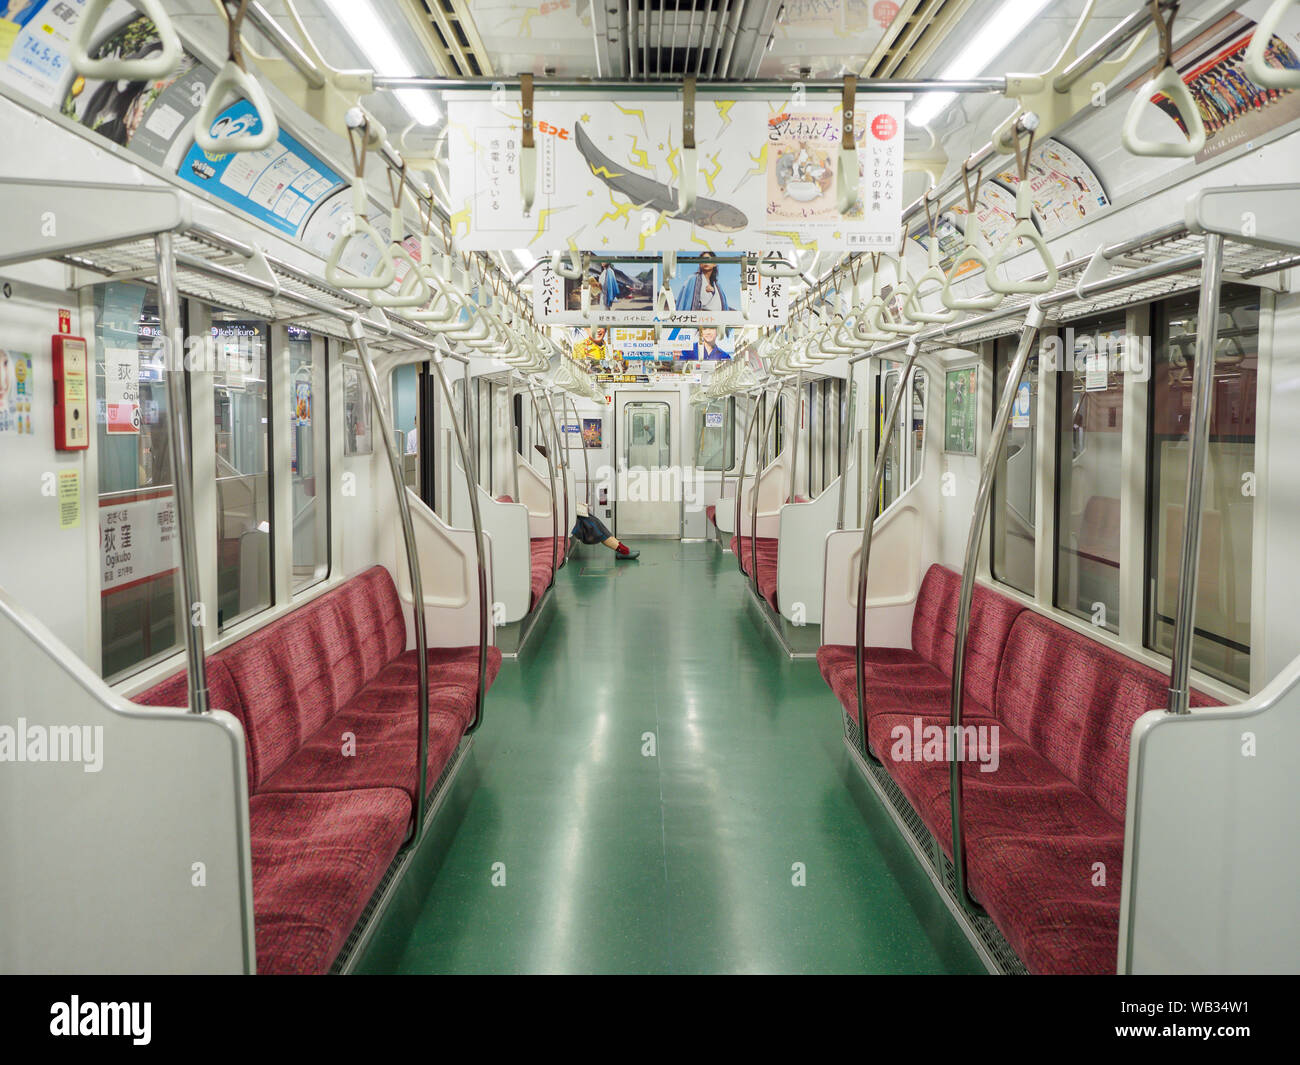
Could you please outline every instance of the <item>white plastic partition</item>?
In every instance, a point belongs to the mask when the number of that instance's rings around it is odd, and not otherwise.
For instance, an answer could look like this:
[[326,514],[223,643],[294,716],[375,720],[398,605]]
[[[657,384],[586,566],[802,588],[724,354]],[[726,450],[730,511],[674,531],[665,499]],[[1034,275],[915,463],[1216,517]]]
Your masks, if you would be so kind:
[[781,614],[796,624],[819,624],[822,613],[824,570],[824,553],[826,537],[836,526],[840,492],[838,476],[816,499],[808,502],[788,503],[780,508],[778,523],[778,583],[777,600]]
[[552,503],[549,478],[542,476],[529,461],[520,456],[517,460],[519,480],[519,502],[527,507],[530,536],[534,538],[552,537],[555,518]]
[[1300,760],[1300,666],[1299,657],[1257,695],[1235,707],[1194,709],[1184,715],[1152,710],[1137,720],[1131,740],[1121,909],[1118,972],[1138,974],[1295,973],[1300,966],[1300,802],[1297,797]]
[[[492,577],[491,588],[494,626],[520,621],[528,613],[530,602],[530,570],[531,566],[528,510],[522,503],[500,503],[476,484],[481,522],[485,536],[491,546]],[[470,507],[467,484],[461,465],[457,461],[452,479],[452,525],[460,529],[470,521]]]
[[[243,731],[235,717],[217,708],[206,713],[136,706],[112,691],[44,626],[0,591],[0,669],[7,683],[0,711],[0,738],[14,746],[0,769],[0,848],[5,868],[4,918],[0,920],[0,971],[11,973],[247,973],[255,968],[247,789]],[[36,760],[37,743],[63,761]]]

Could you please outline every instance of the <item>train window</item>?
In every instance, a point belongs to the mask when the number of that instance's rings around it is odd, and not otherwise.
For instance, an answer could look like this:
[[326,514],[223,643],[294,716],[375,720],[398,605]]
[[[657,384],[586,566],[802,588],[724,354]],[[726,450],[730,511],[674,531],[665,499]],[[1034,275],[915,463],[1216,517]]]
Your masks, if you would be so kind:
[[290,406],[290,460],[293,506],[293,561],[292,590],[296,592],[325,579],[329,572],[329,453],[327,423],[328,411],[324,341],[303,330],[288,326],[291,385]]
[[[1193,644],[1193,665],[1206,673],[1243,688],[1249,684],[1255,430],[1259,301],[1254,288],[1224,285],[1215,366]],[[1154,326],[1156,341],[1152,370],[1148,497],[1148,536],[1146,645],[1167,654],[1171,651],[1184,521],[1188,431],[1190,426],[1198,299],[1191,295],[1157,305]]]
[[174,650],[181,643],[177,549],[175,539],[174,485],[169,434],[170,411],[166,389],[165,364],[157,343],[159,335],[156,291],[129,283],[107,283],[94,287],[94,351],[98,404],[96,412],[100,557],[101,672],[108,681],[122,678]]
[[696,451],[695,466],[702,470],[716,472],[731,471],[735,465],[735,398],[731,397],[724,400],[713,400],[706,406],[697,408],[695,429]]
[[[885,466],[877,517],[900,497],[904,490],[914,484],[921,477],[924,436],[926,374],[921,370],[914,370],[910,382],[910,393],[899,406],[898,423],[888,453],[883,459]],[[886,363],[887,368],[877,381],[876,448],[884,435],[884,422],[898,385],[901,368],[900,364]]]
[[415,364],[396,367],[392,376],[392,394],[393,428],[397,436],[398,452],[403,456],[402,467],[404,483],[418,493],[421,487],[419,458],[420,454],[420,433],[418,425],[419,399],[419,370]]
[[371,403],[369,390],[362,367],[355,363],[343,363],[342,370],[344,397],[344,455],[371,455],[373,447],[371,437]]
[[492,383],[478,377],[475,381],[478,399],[476,425],[478,434],[477,447],[477,457],[479,483],[487,493],[492,491],[492,472],[493,468],[492,443]]
[[214,312],[212,330],[216,345],[216,359],[213,380],[216,458],[218,627],[223,628],[268,608],[273,602],[270,540],[272,519],[269,450],[268,326],[265,322],[240,319],[236,315]]
[[[991,571],[994,578],[1030,595],[1035,593],[1035,512],[1036,438],[1038,407],[1038,356],[1032,353],[1019,383],[1007,438],[995,468],[991,514]],[[1002,395],[1019,340],[1017,334],[997,339],[994,350],[995,400]]]
[[1112,632],[1118,632],[1120,584],[1120,496],[1123,483],[1121,453],[1125,343],[1125,323],[1122,315],[1089,325],[1075,324],[1071,347],[1061,350],[1057,368],[1059,413],[1058,422],[1055,604],[1059,607]]

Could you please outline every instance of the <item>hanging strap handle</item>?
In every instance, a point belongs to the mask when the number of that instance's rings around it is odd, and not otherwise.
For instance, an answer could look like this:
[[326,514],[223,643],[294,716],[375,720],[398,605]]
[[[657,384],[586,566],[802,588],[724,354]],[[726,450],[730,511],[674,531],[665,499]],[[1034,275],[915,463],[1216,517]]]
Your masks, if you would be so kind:
[[[343,226],[327,257],[324,275],[327,282],[338,287],[365,290],[387,289],[396,279],[396,265],[388,251],[389,241],[385,240],[366,218],[368,206],[364,176],[369,126],[368,120],[362,123],[359,129],[348,128],[349,145],[354,163],[354,181],[351,188],[352,204],[352,217]],[[350,242],[357,237],[369,238],[379,253],[380,259],[376,273],[368,277],[358,277],[343,270],[340,265],[343,252]]]
[[[943,324],[953,321],[957,315],[956,310],[950,309],[940,312],[924,312],[919,301],[923,295],[932,296],[941,293],[947,281],[947,276],[940,266],[940,249],[937,234],[937,210],[932,214],[930,204],[934,186],[926,191],[923,204],[926,214],[929,234],[928,255],[928,268],[914,284],[904,308],[905,315],[914,322],[930,324]],[[927,293],[922,291],[926,285],[932,286]]]
[[678,214],[682,215],[692,210],[697,201],[698,185],[698,153],[696,143],[695,120],[695,105],[696,85],[695,76],[687,76],[683,83],[683,134],[682,164],[680,178],[680,192],[678,198]]
[[563,262],[563,250],[554,250],[551,254],[551,269],[557,276],[569,280],[580,280],[584,274],[583,255],[571,239],[569,243],[570,252],[568,265]]
[[[1199,106],[1171,61],[1173,26],[1178,10],[1177,4],[1171,7],[1167,22],[1162,16],[1159,0],[1151,0],[1152,12],[1160,39],[1161,57],[1155,74],[1138,91],[1125,117],[1122,134],[1122,144],[1130,154],[1147,157],[1192,158],[1203,149],[1207,138]],[[1156,94],[1163,94],[1174,104],[1187,130],[1185,141],[1148,141],[1138,135],[1138,126],[1143,113]]]
[[[266,149],[278,141],[279,125],[270,101],[260,83],[246,68],[242,52],[240,30],[250,0],[238,0],[238,8],[231,12],[232,0],[223,0],[228,22],[228,59],[207,91],[193,121],[194,139],[198,147],[205,152],[217,154],[259,152]],[[257,132],[251,132],[253,125],[219,136],[213,136],[213,127],[219,121],[220,111],[230,96],[241,97],[254,109]]]
[[1257,24],[1246,51],[1244,65],[1247,76],[1262,87],[1283,90],[1300,88],[1300,68],[1268,65],[1268,51],[1284,16],[1291,7],[1300,7],[1300,0],[1276,0]]
[[520,74],[522,134],[521,141],[520,170],[521,189],[525,217],[530,215],[536,198],[537,178],[537,154],[534,135],[534,94],[533,75],[529,73]]
[[759,259],[758,266],[758,271],[761,276],[779,278],[800,278],[801,273],[797,265],[789,263],[780,253],[773,252]]
[[[1031,128],[1026,145],[1022,153],[1019,135],[1015,140],[1016,159],[1019,176],[1016,212],[1016,225],[986,265],[987,284],[992,292],[1007,295],[1041,295],[1052,291],[1060,278],[1057,265],[1045,241],[1032,220],[1031,192],[1028,171],[1034,136]],[[1014,282],[998,275],[1004,260],[1018,249],[1020,239],[1028,242],[1038,253],[1046,269],[1046,274],[1041,280]]]
[[157,28],[162,48],[160,52],[147,58],[132,60],[117,58],[91,59],[89,49],[101,18],[112,0],[89,0],[77,23],[71,44],[70,62],[76,72],[84,77],[112,81],[147,81],[164,79],[176,69],[183,56],[182,44],[172,21],[159,0],[138,0],[138,6]]
[[991,291],[984,296],[963,300],[954,293],[952,286],[966,264],[973,263],[988,274],[989,260],[984,247],[982,233],[977,213],[978,192],[983,170],[977,168],[974,186],[968,181],[969,159],[963,162],[962,175],[966,198],[967,220],[964,244],[954,261],[946,277],[940,297],[945,306],[955,311],[986,311],[995,308],[1005,298],[1003,293]]
[[897,321],[890,318],[887,306],[882,306],[881,312],[877,315],[876,324],[878,328],[895,336],[911,336],[921,331],[923,323],[910,321],[906,315],[906,309],[913,291],[913,284],[907,272],[905,262],[906,243],[908,235],[906,222],[904,223],[895,262],[897,285],[891,299],[899,299],[899,316]]

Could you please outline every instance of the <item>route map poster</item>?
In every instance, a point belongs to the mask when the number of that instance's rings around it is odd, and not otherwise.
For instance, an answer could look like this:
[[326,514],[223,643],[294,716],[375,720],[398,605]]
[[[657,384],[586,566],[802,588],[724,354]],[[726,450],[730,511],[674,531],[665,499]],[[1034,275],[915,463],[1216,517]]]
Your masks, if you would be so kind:
[[696,107],[697,200],[689,210],[679,208],[683,162],[681,101],[648,99],[628,108],[609,100],[541,96],[535,103],[538,187],[532,211],[525,215],[521,187],[522,154],[519,98],[508,93],[495,99],[487,93],[450,101],[448,130],[454,239],[465,250],[529,249],[539,255],[566,245],[597,252],[618,248],[640,252],[698,248],[715,252],[888,249],[896,244],[902,210],[903,98],[888,96],[859,97],[859,198],[848,215],[838,215],[834,173],[839,151],[839,102],[794,109],[788,99],[701,99]]

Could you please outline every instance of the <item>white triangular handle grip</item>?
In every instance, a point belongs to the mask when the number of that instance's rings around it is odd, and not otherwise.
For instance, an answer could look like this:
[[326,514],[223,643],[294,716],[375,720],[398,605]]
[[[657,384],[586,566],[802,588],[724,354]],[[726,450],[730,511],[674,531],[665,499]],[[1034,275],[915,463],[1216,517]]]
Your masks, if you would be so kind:
[[89,0],[76,26],[71,46],[70,63],[77,73],[86,77],[110,81],[147,81],[164,79],[176,69],[183,56],[182,44],[171,20],[162,6],[161,0],[138,0],[137,5],[156,26],[162,46],[161,53],[145,59],[127,60],[116,58],[90,59],[89,47],[101,17],[112,0]]
[[955,311],[986,311],[994,308],[1004,300],[1004,293],[990,291],[987,295],[971,299],[963,299],[955,295],[952,289],[952,284],[958,277],[961,266],[972,262],[989,274],[989,260],[979,243],[977,224],[972,216],[965,244],[957,256],[945,280],[940,296],[945,306]]
[[690,211],[695,205],[697,200],[698,180],[698,150],[694,148],[683,148],[682,153],[682,167],[680,189],[678,200],[678,214],[684,214]]
[[[1006,240],[986,264],[986,279],[991,292],[1009,295],[1041,295],[1053,291],[1059,278],[1057,266],[1043,238],[1030,219],[1021,219],[1014,228]],[[1005,257],[1016,249],[1020,239],[1024,239],[1036,249],[1046,268],[1046,276],[1040,280],[1015,282],[999,277],[998,273]]]
[[853,210],[859,198],[861,178],[857,149],[852,150],[841,148],[837,157],[837,205],[841,215],[847,215]]
[[[396,279],[395,263],[388,251],[388,243],[361,213],[354,211],[353,216],[345,225],[330,251],[325,268],[325,279],[329,284],[343,288],[372,290],[387,289]],[[350,241],[360,236],[369,237],[380,252],[380,265],[377,273],[367,278],[355,276],[341,269],[339,264],[344,250]]]
[[463,295],[454,287],[446,287],[441,295],[451,304],[451,314],[444,316],[440,314],[436,317],[422,317],[432,312],[416,312],[409,315],[412,319],[423,322],[430,331],[439,334],[449,335],[458,330],[463,330],[467,327],[458,320],[461,309],[467,309]]
[[374,305],[386,308],[418,308],[423,306],[430,300],[431,290],[422,273],[419,263],[404,246],[398,243],[394,243],[389,246],[389,256],[395,267],[398,259],[408,263],[408,270],[402,281],[399,291],[395,294],[384,292],[376,293],[372,300]]
[[936,234],[931,233],[928,251],[929,261],[928,269],[915,282],[904,308],[905,315],[914,322],[920,322],[928,324],[943,324],[953,321],[956,317],[956,310],[949,309],[941,312],[929,313],[921,309],[920,301],[923,286],[928,285],[934,286],[927,295],[933,295],[941,292],[947,281],[947,276],[939,266],[939,241]]
[[[208,88],[194,121],[194,139],[198,147],[205,152],[216,154],[254,152],[264,150],[276,142],[279,134],[278,122],[270,102],[257,79],[232,61],[228,61]],[[262,128],[257,134],[239,133],[225,137],[213,137],[211,131],[226,99],[231,95],[244,98],[253,108]]]
[[656,297],[654,305],[654,311],[664,313],[671,313],[676,310],[674,298],[668,285],[664,283],[661,287]]
[[1276,0],[1257,24],[1245,54],[1244,70],[1250,79],[1263,87],[1283,90],[1300,88],[1300,67],[1287,68],[1269,64],[1266,60],[1266,48],[1289,8],[1300,7],[1300,0]]
[[[877,319],[878,328],[895,335],[909,336],[920,332],[923,326],[921,322],[906,320],[895,323],[890,320],[883,309]],[[907,308],[914,291],[912,280],[908,279],[901,282],[895,295],[902,295],[901,309],[901,317],[907,319]]]
[[879,324],[879,319],[884,310],[883,300],[876,294],[859,313],[853,329],[853,334],[858,340],[873,343],[889,342],[895,339],[894,334],[884,332]]
[[[1170,64],[1140,88],[1126,115],[1122,135],[1122,143],[1130,154],[1147,157],[1191,158],[1205,146],[1206,134],[1199,108],[1183,80],[1174,67]],[[1137,130],[1141,117],[1151,98],[1156,92],[1165,95],[1173,102],[1188,129],[1188,138],[1182,141],[1148,141],[1139,137]]]
[[530,215],[536,198],[537,174],[537,154],[536,147],[521,147],[520,168],[521,189],[525,216]]

